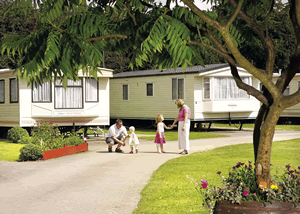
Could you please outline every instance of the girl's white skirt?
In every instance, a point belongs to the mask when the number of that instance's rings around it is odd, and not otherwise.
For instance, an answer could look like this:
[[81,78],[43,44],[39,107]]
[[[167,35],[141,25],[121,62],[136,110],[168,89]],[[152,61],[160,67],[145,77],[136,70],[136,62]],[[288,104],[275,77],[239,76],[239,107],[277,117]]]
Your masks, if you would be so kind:
[[182,126],[183,128],[184,121],[179,121],[178,128],[178,145],[179,149],[188,150],[189,150],[189,141],[190,125],[190,120],[189,120],[186,122],[185,129],[186,130],[182,131]]

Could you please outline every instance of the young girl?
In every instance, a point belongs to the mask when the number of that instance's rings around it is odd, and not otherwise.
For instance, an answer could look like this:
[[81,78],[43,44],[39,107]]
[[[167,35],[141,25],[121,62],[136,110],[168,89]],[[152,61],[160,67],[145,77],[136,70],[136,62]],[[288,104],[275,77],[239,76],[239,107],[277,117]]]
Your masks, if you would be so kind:
[[135,130],[135,127],[132,126],[128,129],[130,130],[130,134],[129,134],[130,136],[129,143],[131,150],[132,151],[128,153],[132,154],[135,147],[136,153],[138,153],[138,147],[139,141],[135,133],[134,134]]
[[[164,128],[167,129],[172,129],[171,127],[167,127],[162,121],[164,120],[164,118],[162,114],[160,114],[156,116],[157,130],[156,138],[155,139],[154,143],[156,143],[157,148],[157,152],[160,153],[165,153],[165,151],[163,149],[163,144],[165,144],[166,143],[164,135]],[[159,148],[160,146],[161,150],[160,152]]]

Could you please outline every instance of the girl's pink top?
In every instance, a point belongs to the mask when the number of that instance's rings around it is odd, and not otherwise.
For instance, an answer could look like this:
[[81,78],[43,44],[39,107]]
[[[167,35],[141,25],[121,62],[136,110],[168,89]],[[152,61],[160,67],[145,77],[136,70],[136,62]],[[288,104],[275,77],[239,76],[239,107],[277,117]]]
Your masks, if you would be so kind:
[[179,121],[184,121],[185,119],[185,113],[188,113],[188,119],[190,119],[190,108],[186,105],[185,104],[183,110],[179,109],[179,115],[178,113]]

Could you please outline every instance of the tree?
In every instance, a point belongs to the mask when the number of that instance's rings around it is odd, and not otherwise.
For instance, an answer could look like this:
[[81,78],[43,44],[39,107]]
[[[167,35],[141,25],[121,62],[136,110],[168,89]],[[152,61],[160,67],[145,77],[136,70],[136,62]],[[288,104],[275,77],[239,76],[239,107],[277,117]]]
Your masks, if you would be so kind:
[[[6,9],[13,5],[13,0],[0,0],[0,43],[5,38],[12,35],[17,35],[24,36],[29,34],[33,31],[35,31],[38,27],[38,20],[29,10],[27,15],[26,17],[24,13],[18,13],[18,11],[16,10],[11,10],[10,13],[9,13],[5,15]],[[13,68],[17,67],[19,56],[12,57],[12,55],[0,55],[0,68],[9,68],[7,67]]]
[[[37,81],[60,77],[66,82],[67,78],[76,79],[78,70],[82,69],[95,75],[102,60],[102,51],[120,52],[132,49],[131,67],[142,66],[147,63],[157,66],[161,69],[180,66],[184,69],[188,66],[196,63],[204,65],[199,49],[204,53],[211,51],[220,55],[229,63],[233,77],[239,88],[244,90],[262,103],[255,124],[253,139],[256,175],[256,182],[265,181],[269,185],[270,177],[271,148],[276,124],[282,111],[300,102],[300,90],[288,96],[284,96],[283,92],[289,83],[294,77],[300,65],[300,0],[292,0],[283,8],[279,9],[277,2],[270,0],[211,0],[212,4],[217,4],[216,11],[203,11],[194,4],[192,0],[182,0],[185,6],[177,6],[170,8],[171,0],[167,0],[165,5],[157,4],[152,0],[93,0],[88,5],[86,0],[18,0],[15,6],[20,8],[24,5],[31,6],[32,2],[42,24],[39,29],[26,37],[10,37],[4,41],[1,48],[3,52],[20,54],[22,58],[19,65],[18,76]],[[276,21],[279,29],[284,29],[286,19],[289,19],[296,39],[294,48],[289,50],[292,54],[276,84],[271,80],[275,68],[276,48],[274,41],[282,44],[285,40],[273,38],[277,29],[270,29],[270,22]],[[257,46],[264,54],[265,60],[258,63],[256,58],[250,60],[240,50],[245,41]],[[238,64],[263,83],[264,88],[263,92],[243,82],[237,70]],[[289,16],[284,19],[279,18],[280,10],[289,10]]]

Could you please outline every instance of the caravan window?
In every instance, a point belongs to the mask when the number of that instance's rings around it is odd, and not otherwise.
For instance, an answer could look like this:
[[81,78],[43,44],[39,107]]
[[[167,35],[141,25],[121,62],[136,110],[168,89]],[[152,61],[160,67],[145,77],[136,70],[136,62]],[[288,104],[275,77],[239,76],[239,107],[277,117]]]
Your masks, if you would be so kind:
[[85,81],[85,98],[86,102],[99,102],[98,95],[98,81],[96,79],[92,78],[86,78]]
[[146,90],[147,96],[153,97],[154,95],[154,91],[153,93],[154,89],[153,91],[154,87],[153,89],[153,83],[147,83],[146,86]]
[[52,102],[51,97],[51,84],[48,80],[48,82],[46,82],[39,84],[35,82],[32,83],[32,102]]
[[[238,88],[234,79],[233,78],[223,77],[215,77],[214,80],[214,98],[215,100],[226,99],[249,99],[250,97],[251,96],[247,94],[247,92]],[[245,77],[241,80],[245,83],[251,85],[251,81],[250,77]]]
[[0,80],[0,103],[5,103],[5,80]]
[[124,85],[122,87],[123,92],[122,90],[123,97],[123,100],[129,100],[129,91],[128,84]]
[[63,85],[60,79],[56,81],[55,82],[55,108],[58,109],[82,109],[83,107],[83,89],[82,78],[78,79],[80,80],[74,81],[70,79],[67,80],[67,89],[63,88]]
[[182,78],[172,78],[172,100],[180,99],[184,99],[184,79]]
[[18,81],[15,77],[14,79],[10,79],[10,103],[18,103],[19,99],[19,95],[18,91],[19,89],[18,85]]
[[204,78],[204,99],[210,99],[210,78]]

